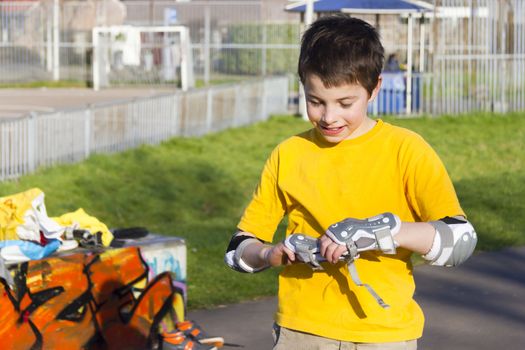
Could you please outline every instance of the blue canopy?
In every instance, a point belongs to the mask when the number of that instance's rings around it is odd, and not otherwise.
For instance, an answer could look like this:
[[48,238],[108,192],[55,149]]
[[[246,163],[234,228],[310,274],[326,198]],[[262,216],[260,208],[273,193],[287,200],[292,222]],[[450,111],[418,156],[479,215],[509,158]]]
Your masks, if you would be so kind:
[[[390,14],[413,13],[431,11],[432,5],[424,6],[420,6],[410,2],[402,0],[314,0],[313,6],[314,12],[339,12],[356,13],[379,14]],[[305,12],[306,8],[305,1],[299,1],[295,4],[291,4],[286,7],[286,11],[297,12]]]

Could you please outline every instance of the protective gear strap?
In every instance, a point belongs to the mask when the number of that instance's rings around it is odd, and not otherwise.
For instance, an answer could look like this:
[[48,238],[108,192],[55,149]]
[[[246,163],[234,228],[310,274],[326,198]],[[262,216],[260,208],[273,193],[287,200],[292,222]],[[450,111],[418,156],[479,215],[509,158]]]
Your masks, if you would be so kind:
[[350,240],[346,242],[346,246],[348,251],[348,254],[349,258],[353,260],[354,259],[359,257],[359,255],[358,248],[356,244],[353,240]]
[[436,232],[432,246],[429,252],[422,257],[432,265],[450,267],[459,265],[468,259],[472,254],[477,243],[477,235],[472,225],[465,219],[446,217],[437,221],[428,222],[434,227]]
[[228,247],[225,255],[224,260],[227,265],[234,270],[241,272],[248,273],[254,273],[259,272],[269,267],[269,264],[261,267],[255,268],[247,264],[242,258],[245,248],[249,245],[253,243],[258,242],[264,243],[265,242],[255,237],[251,236],[244,235],[237,233],[232,238]]
[[383,308],[386,309],[390,308],[390,306],[384,302],[384,301],[375,291],[369,284],[363,283],[362,282],[359,277],[357,271],[354,261],[355,260],[351,260],[347,263],[348,267],[349,273],[353,281],[356,285],[361,287],[364,286],[368,291],[376,300],[379,305]]
[[379,250],[386,254],[396,254],[396,244],[395,242],[392,234],[390,228],[386,227],[384,227],[374,232],[375,234]]
[[253,236],[249,235],[242,234],[242,232],[238,232],[233,235],[227,248],[227,252],[228,251],[236,250],[241,243],[245,240],[251,239],[255,239],[261,242],[261,244],[265,242]]

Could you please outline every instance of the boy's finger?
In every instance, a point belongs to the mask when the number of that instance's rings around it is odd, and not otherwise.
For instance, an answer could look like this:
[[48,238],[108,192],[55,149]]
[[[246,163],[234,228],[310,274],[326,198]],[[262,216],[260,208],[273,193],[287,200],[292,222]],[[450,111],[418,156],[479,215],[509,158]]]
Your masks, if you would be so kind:
[[282,255],[282,265],[290,265],[294,263],[296,259],[295,260],[295,255],[291,255],[291,256],[285,253],[285,254]]
[[339,261],[340,257],[347,251],[347,247],[342,245],[338,245],[334,252],[334,259],[336,262]]
[[334,258],[334,254],[337,248],[337,245],[332,243],[333,244],[329,244],[326,248],[325,255],[324,255],[327,260],[332,263],[336,262],[335,261]]
[[283,244],[283,250],[285,254],[282,255],[286,255],[291,262],[295,261],[295,253],[289,249],[285,246]]
[[326,257],[326,252],[328,247],[332,242],[332,241],[324,236],[322,236],[319,240],[319,244],[320,252],[322,256]]
[[281,249],[288,257],[291,261],[294,261],[295,259],[295,253],[283,243],[282,245],[282,249]]

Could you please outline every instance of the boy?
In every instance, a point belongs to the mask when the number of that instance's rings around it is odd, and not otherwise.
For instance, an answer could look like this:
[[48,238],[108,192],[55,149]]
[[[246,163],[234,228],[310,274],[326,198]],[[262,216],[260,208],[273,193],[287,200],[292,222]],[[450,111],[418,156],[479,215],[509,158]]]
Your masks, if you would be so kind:
[[[384,56],[384,51],[375,29],[363,21],[342,15],[319,18],[303,35],[298,70],[305,92],[308,116],[314,128],[290,138],[276,147],[265,164],[260,181],[228,247],[225,260],[232,269],[244,272],[257,272],[271,266],[285,265],[279,277],[279,304],[275,321],[275,350],[308,349],[415,349],[423,330],[424,317],[421,310],[412,297],[415,289],[410,260],[412,252],[420,254],[433,265],[453,266],[467,259],[475,247],[476,235],[460,206],[450,179],[441,161],[429,145],[416,133],[367,117],[367,106],[379,93]],[[270,244],[277,226],[284,215],[288,216],[287,239],[274,245]],[[318,267],[316,272],[301,261]]]

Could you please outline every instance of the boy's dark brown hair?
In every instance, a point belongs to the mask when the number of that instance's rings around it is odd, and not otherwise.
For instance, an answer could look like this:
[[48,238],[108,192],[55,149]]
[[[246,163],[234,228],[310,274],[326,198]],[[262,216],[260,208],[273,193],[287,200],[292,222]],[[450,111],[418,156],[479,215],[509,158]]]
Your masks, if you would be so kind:
[[343,84],[359,84],[365,88],[370,95],[376,86],[384,64],[384,49],[380,41],[379,35],[373,26],[362,20],[342,14],[338,14],[319,18],[303,34],[298,65],[298,72],[300,79],[304,83],[308,74],[315,74],[320,78],[324,85],[328,87],[339,86]]

